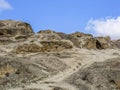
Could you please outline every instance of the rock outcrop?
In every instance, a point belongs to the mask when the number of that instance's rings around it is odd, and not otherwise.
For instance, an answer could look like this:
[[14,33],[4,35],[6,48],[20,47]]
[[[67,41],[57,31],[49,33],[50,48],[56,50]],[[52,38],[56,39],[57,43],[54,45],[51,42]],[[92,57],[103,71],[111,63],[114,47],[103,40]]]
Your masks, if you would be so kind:
[[62,39],[55,31],[49,30],[42,30],[44,31],[39,31],[37,35],[39,40],[61,40]]
[[37,32],[39,33],[34,34],[32,29],[30,25],[27,23],[11,20],[0,20],[0,90],[120,90],[120,49],[120,40],[111,40],[110,37],[95,37],[90,34],[80,33],[82,32],[76,32],[71,34],[67,34],[50,30],[44,30]]
[[80,69],[77,73],[75,73],[67,79],[68,82],[78,87],[79,89],[80,90],[119,90],[120,88],[120,69],[119,71],[120,65],[120,58],[114,58],[103,62],[97,62],[96,64],[96,62],[91,65],[88,67],[84,69]]
[[93,49],[104,49],[102,44],[97,40],[93,38],[86,38],[88,39],[83,39],[81,45],[82,43],[81,47],[82,45],[82,48]]
[[15,43],[14,42],[11,38],[7,38],[3,37],[4,38],[0,38],[0,45],[6,45],[11,43]]
[[37,32],[40,34],[52,34],[57,32],[54,31],[49,29],[47,30],[41,30]]
[[33,34],[33,31],[30,25],[30,24],[24,22],[11,20],[0,20],[0,35],[9,35],[13,36],[18,35],[26,35]]
[[101,44],[101,45],[104,49],[111,48],[116,48],[116,47],[109,36],[105,36],[107,37],[95,37],[95,39],[97,39]]
[[114,46],[115,47],[119,49],[120,49],[120,39],[116,40],[113,40],[112,42]]
[[94,37],[90,34],[87,34],[79,32],[74,32],[76,33],[72,33],[71,35],[77,38],[84,37],[88,38],[92,38]]
[[48,56],[50,57],[46,57],[46,55],[42,55],[45,57],[43,57],[39,55],[35,56],[33,56],[29,58],[28,57],[24,58],[12,57],[10,56],[0,57],[0,89],[3,90],[8,90],[8,88],[20,86],[25,86],[27,84],[33,83],[37,81],[37,80],[41,80],[48,77],[49,76],[53,75],[67,68],[66,64],[65,64],[58,59]]
[[33,43],[25,44],[18,46],[15,50],[16,53],[23,53],[27,52],[29,53],[44,52],[57,52],[67,49],[72,49],[73,47],[72,43],[71,43],[68,41],[40,41],[39,44]]
[[76,32],[71,34],[57,33],[62,39],[66,39],[72,41],[75,46],[79,48],[83,48],[92,49],[103,49],[103,47],[99,40],[98,40],[95,38],[90,34],[85,34],[80,32]]

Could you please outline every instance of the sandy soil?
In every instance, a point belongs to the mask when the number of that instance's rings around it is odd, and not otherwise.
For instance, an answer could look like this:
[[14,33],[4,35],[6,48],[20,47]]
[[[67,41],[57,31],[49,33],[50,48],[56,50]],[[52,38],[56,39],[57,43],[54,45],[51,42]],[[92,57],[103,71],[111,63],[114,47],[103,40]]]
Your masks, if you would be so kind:
[[35,82],[37,83],[32,83],[29,85],[25,86],[21,88],[12,88],[8,90],[25,90],[23,89],[30,90],[28,89],[34,90],[38,89],[39,90],[55,90],[52,88],[56,87],[60,87],[64,89],[62,90],[78,90],[77,88],[69,84],[64,82],[64,78],[65,79],[71,75],[76,72],[80,69],[82,70],[83,69],[87,67],[93,63],[95,62],[99,62],[104,61],[108,59],[118,57],[120,55],[120,51],[118,50],[113,49],[101,50],[95,50],[79,49],[73,49],[69,51],[64,51],[67,52],[72,53],[70,58],[65,58],[61,59],[61,61],[67,64],[70,68],[67,68],[69,69],[63,71],[62,73],[62,71],[55,75],[49,77],[41,81]]

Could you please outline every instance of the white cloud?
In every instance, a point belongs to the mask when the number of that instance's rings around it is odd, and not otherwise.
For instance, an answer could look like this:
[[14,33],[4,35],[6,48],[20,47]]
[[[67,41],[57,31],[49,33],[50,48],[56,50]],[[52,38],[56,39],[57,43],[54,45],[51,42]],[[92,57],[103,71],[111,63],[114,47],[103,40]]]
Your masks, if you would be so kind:
[[8,10],[12,9],[12,6],[5,0],[0,0],[0,12],[4,10]]
[[93,32],[95,36],[108,36],[108,35],[113,39],[120,39],[120,16],[116,17],[118,18],[112,18],[98,19],[93,20],[95,19],[93,19],[89,20],[89,21],[85,29],[91,31],[89,32]]

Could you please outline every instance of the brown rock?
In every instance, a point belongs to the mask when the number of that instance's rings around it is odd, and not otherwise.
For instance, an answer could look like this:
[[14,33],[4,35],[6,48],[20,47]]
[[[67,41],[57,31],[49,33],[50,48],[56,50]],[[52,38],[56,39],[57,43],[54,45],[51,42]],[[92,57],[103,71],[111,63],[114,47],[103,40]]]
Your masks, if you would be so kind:
[[73,47],[72,44],[66,41],[40,41],[40,44],[31,43],[27,44],[25,44],[18,46],[15,50],[16,53],[23,53],[27,52],[31,53],[40,52],[46,52],[57,51],[61,51],[65,49],[71,49]]
[[21,39],[26,39],[30,38],[31,35],[16,35],[14,38],[18,40]]
[[18,53],[31,52],[32,53],[41,51],[41,47],[39,45],[32,43],[30,44],[25,44],[21,45],[16,48],[16,53]]
[[40,31],[39,30],[38,35],[39,40],[61,40],[62,39],[55,31],[49,30],[42,30],[44,31]]
[[81,48],[94,49],[103,49],[103,46],[102,45],[97,39],[93,38],[94,37],[90,34],[85,34],[80,32],[76,32],[71,34],[57,33],[62,39],[66,39],[72,41],[75,46]]
[[6,65],[2,65],[0,68],[0,78],[2,78],[6,76],[9,76],[9,73],[11,73],[15,71],[15,68],[14,68],[9,65],[4,66]]
[[85,34],[80,32],[76,32],[74,33],[69,35],[69,39],[75,44],[75,46],[82,48],[93,49],[102,49],[103,48],[100,42],[94,38],[93,37],[91,34]]
[[112,42],[111,43],[111,38],[108,36],[104,37],[95,37],[101,44],[104,49],[109,48],[114,48]]
[[74,32],[76,33],[72,33],[71,35],[78,38],[84,37],[88,38],[92,38],[93,36],[91,34],[87,34],[79,32]]
[[49,30],[41,30],[37,33],[46,34],[50,34],[57,33],[55,31],[51,30],[47,29]]
[[11,36],[20,35],[27,35],[33,33],[33,31],[30,25],[27,23],[19,21],[9,20],[0,20],[0,35],[13,35]]
[[1,38],[0,39],[0,45],[6,45],[11,43],[15,43],[14,42],[11,38],[7,38],[3,37]]
[[43,50],[48,51],[61,51],[65,49],[72,49],[73,48],[72,44],[68,41],[42,41],[40,42],[42,45]]
[[[83,47],[82,44],[83,39],[84,40],[86,40],[86,38],[92,38],[94,37],[90,34],[86,34],[79,32],[77,32],[70,34],[59,33],[61,32],[57,33],[62,39],[66,39],[72,41],[73,44],[77,47],[82,48]],[[85,42],[86,41],[84,41],[84,42]]]
[[64,88],[59,87],[55,87],[51,90],[69,90]]
[[103,48],[100,42],[97,40],[93,38],[88,38],[84,40],[83,43],[82,47],[84,48],[91,49],[103,49]]

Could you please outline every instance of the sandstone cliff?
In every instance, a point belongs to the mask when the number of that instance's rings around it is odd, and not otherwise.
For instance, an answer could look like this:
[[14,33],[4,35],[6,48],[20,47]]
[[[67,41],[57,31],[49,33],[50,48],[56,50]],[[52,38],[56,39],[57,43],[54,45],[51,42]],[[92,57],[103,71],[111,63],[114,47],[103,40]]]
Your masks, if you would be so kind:
[[30,24],[23,22],[19,21],[7,20],[0,20],[0,35],[27,35],[33,33],[33,31],[30,25]]
[[50,30],[42,30],[35,34],[32,29],[30,25],[30,24],[24,22],[11,20],[0,20],[0,90],[120,90],[120,69],[119,71],[120,65],[120,41],[118,40],[111,40],[110,37],[95,37],[90,34],[86,34],[81,32],[77,32],[69,34],[67,34]]

